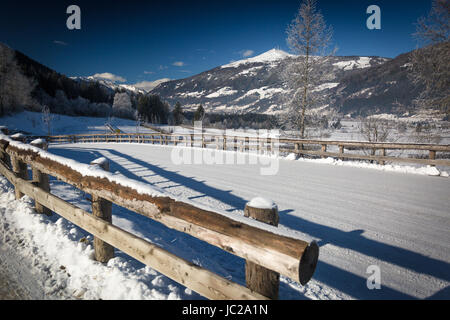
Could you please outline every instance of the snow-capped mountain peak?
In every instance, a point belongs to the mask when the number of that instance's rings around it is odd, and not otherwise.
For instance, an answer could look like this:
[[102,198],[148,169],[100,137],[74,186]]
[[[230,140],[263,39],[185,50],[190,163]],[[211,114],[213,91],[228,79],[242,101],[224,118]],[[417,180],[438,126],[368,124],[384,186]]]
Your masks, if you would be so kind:
[[285,59],[289,57],[294,57],[294,55],[288,53],[282,50],[274,48],[257,56],[250,58],[232,62],[228,64],[222,66],[222,68],[234,68],[239,66],[243,64],[256,63],[267,63],[274,62]]

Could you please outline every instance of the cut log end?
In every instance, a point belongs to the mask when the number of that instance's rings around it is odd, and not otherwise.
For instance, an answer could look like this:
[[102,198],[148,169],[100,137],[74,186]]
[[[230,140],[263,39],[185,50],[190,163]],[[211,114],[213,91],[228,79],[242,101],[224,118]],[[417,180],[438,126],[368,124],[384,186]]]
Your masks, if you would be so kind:
[[301,285],[306,285],[312,277],[315,271],[317,265],[319,253],[319,247],[314,240],[305,250],[300,261],[299,274],[299,278]]

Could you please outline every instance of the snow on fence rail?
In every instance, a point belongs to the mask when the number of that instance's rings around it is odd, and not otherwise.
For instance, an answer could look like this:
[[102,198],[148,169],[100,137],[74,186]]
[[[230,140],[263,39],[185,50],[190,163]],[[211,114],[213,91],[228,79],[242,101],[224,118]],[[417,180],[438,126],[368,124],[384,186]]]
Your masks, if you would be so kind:
[[[392,162],[417,163],[415,164],[450,166],[450,145],[427,144],[366,142],[346,141],[334,141],[303,139],[294,139],[263,137],[235,136],[218,135],[205,133],[193,134],[181,134],[145,133],[141,134],[119,134],[91,134],[61,135],[46,137],[49,142],[58,143],[113,142],[148,143],[166,145],[181,145],[205,148],[212,146],[221,150],[226,150],[264,152],[268,153],[272,151],[293,153],[297,155],[305,155],[323,157],[331,157],[339,159],[364,160],[375,161],[384,165],[387,161]],[[425,158],[403,156],[403,154],[391,155],[385,153],[389,150],[396,150],[405,151],[410,150],[428,153]],[[339,150],[333,153],[328,150],[330,146]],[[363,151],[363,153],[348,153],[354,150]]]
[[[172,279],[210,299],[258,299],[277,298],[279,282],[271,281],[267,290],[267,283],[263,283],[269,271],[272,280],[274,273],[286,276],[304,285],[311,279],[316,267],[319,253],[318,247],[315,242],[310,243],[283,235],[273,223],[258,219],[261,209],[257,207],[255,215],[245,214],[257,220],[244,217],[238,219],[211,211],[205,210],[169,197],[151,186],[131,179],[116,176],[101,168],[105,168],[105,161],[99,161],[86,165],[47,152],[42,140],[34,141],[29,145],[25,143],[25,137],[11,139],[5,135],[0,135],[0,172],[14,185],[18,200],[24,193],[35,200],[37,212],[49,214],[49,209],[94,235],[94,243],[97,260],[104,262],[112,257],[108,246],[115,247]],[[247,287],[232,282],[212,272],[176,256],[165,250],[113,225],[111,221],[111,203],[115,204],[157,221],[170,228],[183,232],[245,259],[250,267],[246,271]],[[48,183],[49,174],[92,195],[92,214],[81,209],[51,194]],[[33,181],[28,180],[27,164],[31,167],[33,174]]]

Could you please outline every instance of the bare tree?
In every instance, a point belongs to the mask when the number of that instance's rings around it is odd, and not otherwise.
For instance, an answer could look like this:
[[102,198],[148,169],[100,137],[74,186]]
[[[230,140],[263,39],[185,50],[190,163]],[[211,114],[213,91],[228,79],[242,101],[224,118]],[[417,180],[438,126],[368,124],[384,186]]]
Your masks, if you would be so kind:
[[[371,117],[361,120],[358,126],[359,132],[363,139],[369,142],[386,142],[390,139],[392,134],[392,130],[389,125],[388,121],[376,118]],[[376,149],[371,149],[371,155],[375,155]]]
[[371,117],[363,120],[359,123],[359,129],[360,133],[365,140],[369,142],[386,142],[390,138],[392,131],[387,121],[380,119]]
[[317,0],[303,0],[297,14],[287,29],[287,42],[292,52],[297,55],[287,66],[283,75],[284,80],[289,92],[288,100],[287,102],[289,106],[284,122],[288,123],[300,130],[300,134],[302,138],[305,136],[305,116],[307,110],[322,103],[320,96],[314,89],[327,75],[324,73],[323,66],[333,52],[326,53],[331,43],[332,31],[331,27],[327,27],[324,19],[322,15],[317,9]]
[[144,116],[140,114],[140,113],[136,111],[135,114],[135,121],[136,133],[139,134],[140,132],[140,128],[144,123]]
[[48,131],[47,132],[47,135],[50,136],[51,134],[51,126],[53,118],[53,116],[48,106],[44,105],[42,108],[42,121],[44,130]]
[[434,0],[432,4],[432,8],[428,16],[420,18],[417,23],[415,37],[422,48],[415,50],[411,56],[411,60],[412,66],[410,74],[414,83],[422,85],[424,89],[416,100],[416,104],[421,107],[434,108],[438,108],[443,112],[449,113],[450,95],[450,0]]
[[424,44],[432,44],[441,43],[449,41],[450,29],[450,0],[433,0],[432,4],[432,8],[428,16],[419,18],[416,24],[416,32],[414,35],[418,41]]

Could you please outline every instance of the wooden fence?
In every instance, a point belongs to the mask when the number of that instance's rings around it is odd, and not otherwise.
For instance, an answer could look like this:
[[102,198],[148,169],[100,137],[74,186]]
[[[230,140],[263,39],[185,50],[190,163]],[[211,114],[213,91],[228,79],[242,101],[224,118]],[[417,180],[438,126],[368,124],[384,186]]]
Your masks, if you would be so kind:
[[[61,135],[46,137],[49,142],[56,143],[114,142],[121,143],[127,142],[134,143],[146,143],[166,145],[181,145],[193,147],[210,148],[211,146],[216,149],[242,151],[250,151],[263,153],[280,152],[294,153],[297,155],[319,157],[331,157],[339,159],[367,160],[384,164],[388,162],[414,163],[425,165],[434,165],[450,166],[450,145],[399,143],[384,143],[341,141],[313,140],[308,139],[266,138],[243,136],[225,136],[206,133],[186,134],[141,133],[143,134],[123,133],[119,134],[95,134]],[[410,155],[387,155],[388,150],[412,151],[427,152],[421,158]],[[329,151],[330,147],[334,147],[335,151]]]
[[[101,179],[88,171],[93,169],[87,165],[78,164],[84,168],[81,172],[69,167],[62,157],[57,158],[45,150],[45,144],[42,140],[34,141],[29,145],[25,143],[26,137],[16,136],[14,141],[5,135],[0,135],[0,174],[4,175],[15,187],[16,197],[20,198],[24,194],[34,199],[37,212],[49,214],[53,211],[93,235],[96,260],[104,262],[113,257],[116,248],[209,299],[258,299],[277,298],[279,275],[283,275],[305,285],[311,278],[317,265],[319,250],[315,242],[310,243],[278,234],[273,216],[269,222],[257,217],[262,214],[256,209],[256,214],[247,213],[253,208],[246,208],[246,215],[260,220],[256,221],[243,217],[238,221],[218,213],[206,210],[163,196],[150,195],[131,187],[133,180],[124,178],[131,183],[120,183],[114,179],[113,175],[106,171]],[[112,224],[111,211],[112,203],[159,222],[167,227],[187,234],[246,260],[246,275],[247,287],[235,283],[175,255]],[[65,201],[50,193],[48,176],[52,176],[81,190],[92,195],[92,214]],[[82,136],[63,136],[71,141],[82,141],[103,139],[102,141],[122,138],[149,139],[146,135],[137,136],[127,135],[84,135]],[[103,161],[91,163],[97,168],[109,169],[107,164]],[[270,273],[270,290],[263,289]],[[34,174],[30,182],[28,175],[28,165]],[[59,137],[51,137],[52,142]],[[269,226],[260,221],[273,224]]]

